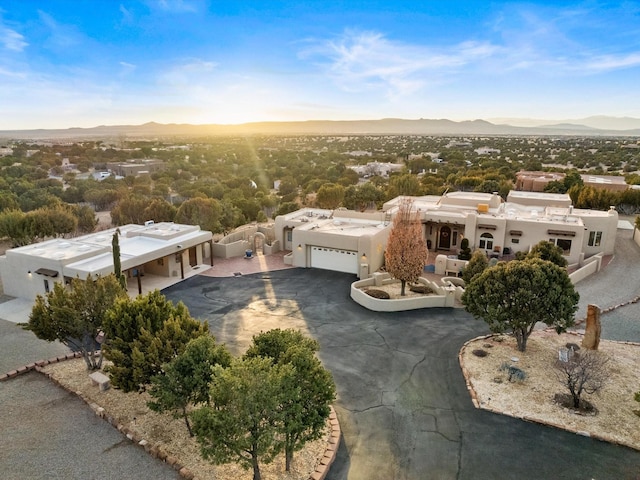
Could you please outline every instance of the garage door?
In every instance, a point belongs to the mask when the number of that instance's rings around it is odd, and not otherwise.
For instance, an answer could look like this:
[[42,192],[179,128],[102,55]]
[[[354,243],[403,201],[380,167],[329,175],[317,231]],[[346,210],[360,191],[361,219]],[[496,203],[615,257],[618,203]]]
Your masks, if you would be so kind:
[[355,274],[358,274],[358,257],[357,252],[322,247],[312,246],[311,249],[311,267],[316,268]]

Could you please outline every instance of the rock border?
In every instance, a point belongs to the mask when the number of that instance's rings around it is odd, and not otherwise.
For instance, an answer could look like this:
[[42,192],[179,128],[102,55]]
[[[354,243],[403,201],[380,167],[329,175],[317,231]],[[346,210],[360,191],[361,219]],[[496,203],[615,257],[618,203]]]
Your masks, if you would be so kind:
[[[82,352],[75,352],[45,360],[41,360],[23,366],[4,374],[0,374],[0,382],[7,381],[29,372],[35,371],[47,377],[52,383],[77,396],[90,407],[95,414],[107,422],[131,441],[137,444],[153,457],[168,464],[183,478],[187,480],[198,480],[192,471],[182,464],[178,458],[169,454],[163,450],[161,446],[152,444],[135,431],[121,424],[112,416],[107,414],[104,408],[91,401],[78,391],[74,391],[57,381],[54,377],[43,370],[43,366],[73,359],[82,358]],[[335,460],[340,443],[341,435],[341,430],[335,409],[331,404],[329,417],[327,422],[331,429],[325,451],[314,471],[309,475],[309,480],[325,480],[331,466]]]
[[[521,416],[487,406],[481,405],[477,398],[477,394],[469,378],[470,376],[468,370],[464,367],[463,355],[467,347],[473,342],[489,339],[496,336],[494,333],[473,338],[465,342],[462,346],[458,354],[458,359],[472,403],[476,409],[483,409],[498,414],[508,416],[532,423],[549,426],[558,429],[574,433],[583,436],[592,438],[609,443],[626,447],[640,452],[640,448],[635,445],[614,439],[606,435],[596,434],[581,430],[541,420],[525,415]],[[640,346],[638,342],[607,340],[610,342],[621,344]],[[581,337],[580,333],[572,331],[568,331],[563,333],[565,333]],[[545,329],[551,331],[556,331],[553,329]]]

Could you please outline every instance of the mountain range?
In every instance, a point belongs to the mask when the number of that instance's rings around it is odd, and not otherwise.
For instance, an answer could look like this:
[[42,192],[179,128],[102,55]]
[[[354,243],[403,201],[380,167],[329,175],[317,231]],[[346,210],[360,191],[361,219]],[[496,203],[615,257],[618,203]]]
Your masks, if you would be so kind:
[[541,120],[508,118],[487,120],[455,121],[444,119],[405,119],[389,118],[377,120],[354,120],[338,121],[318,120],[287,122],[258,122],[233,125],[211,124],[203,125],[146,123],[142,125],[115,125],[84,128],[21,130],[10,130],[0,131],[0,138],[19,140],[48,140],[56,139],[81,140],[130,137],[141,138],[196,137],[220,135],[246,135],[257,134],[280,135],[346,135],[379,135],[388,134],[411,135],[457,135],[470,136],[479,135],[502,136],[640,136],[640,118],[596,116],[581,119],[556,122]]

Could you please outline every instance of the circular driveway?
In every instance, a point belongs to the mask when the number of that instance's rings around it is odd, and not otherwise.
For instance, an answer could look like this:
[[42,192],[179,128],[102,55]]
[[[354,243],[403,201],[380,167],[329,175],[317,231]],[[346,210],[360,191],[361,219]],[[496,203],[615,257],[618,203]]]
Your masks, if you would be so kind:
[[471,403],[457,359],[458,350],[466,340],[489,332],[485,323],[474,319],[461,309],[438,309],[393,313],[371,312],[354,303],[347,294],[355,276],[320,270],[292,269],[230,278],[194,277],[162,291],[170,300],[185,302],[194,317],[208,321],[212,333],[235,354],[243,353],[254,334],[274,328],[293,328],[302,330],[319,341],[321,360],[334,376],[338,393],[335,405],[344,436],[336,460],[329,474],[329,480],[452,479],[529,479],[552,478],[574,479],[597,478],[636,479],[640,468],[640,452],[554,429],[475,409]]

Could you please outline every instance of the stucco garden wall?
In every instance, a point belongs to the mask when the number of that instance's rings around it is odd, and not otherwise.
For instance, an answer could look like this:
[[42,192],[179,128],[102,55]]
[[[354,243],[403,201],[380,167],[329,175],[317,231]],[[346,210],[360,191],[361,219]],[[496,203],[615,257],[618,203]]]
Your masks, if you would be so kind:
[[443,307],[453,307],[455,302],[456,287],[439,285],[425,278],[419,278],[418,283],[428,286],[437,294],[433,295],[424,295],[398,299],[378,299],[370,296],[361,289],[365,287],[373,287],[398,282],[387,273],[375,273],[372,277],[354,282],[351,286],[351,297],[355,302],[372,311],[387,312],[394,312],[426,308]]

